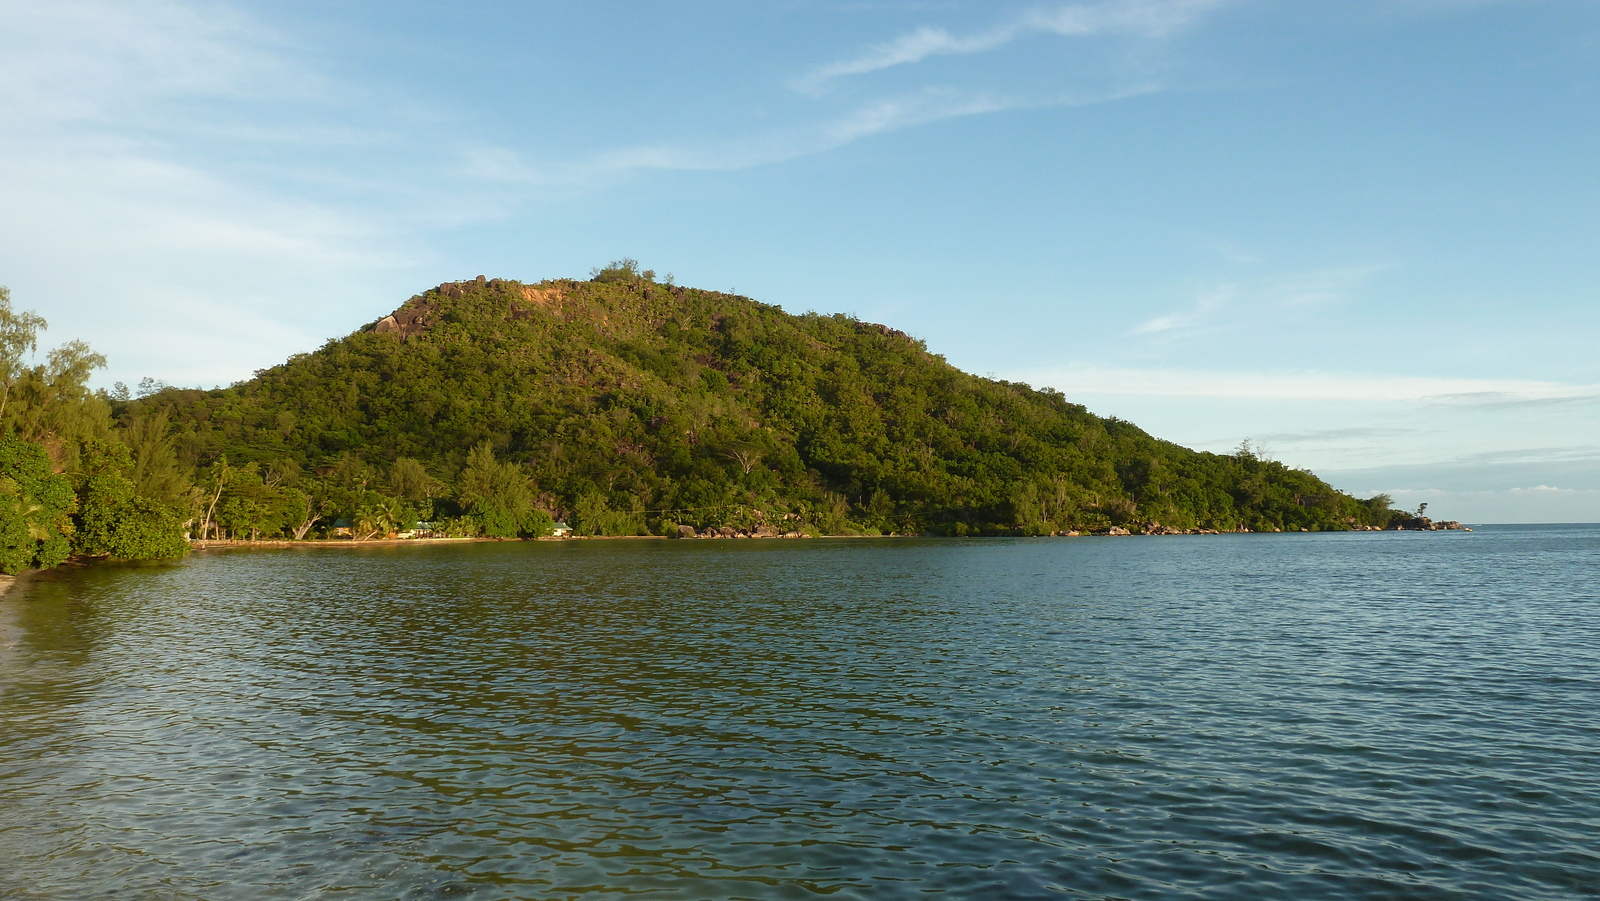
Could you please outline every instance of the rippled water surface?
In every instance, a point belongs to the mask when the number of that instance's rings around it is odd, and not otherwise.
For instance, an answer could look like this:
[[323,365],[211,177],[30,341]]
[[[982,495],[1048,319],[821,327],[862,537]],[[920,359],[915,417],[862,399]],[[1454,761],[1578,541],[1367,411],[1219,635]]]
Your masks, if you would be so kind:
[[205,553],[177,565],[89,568],[27,581],[0,601],[0,896],[8,899],[531,898],[626,894],[670,898],[914,897],[1544,899],[1600,896],[1600,527],[1489,527],[1472,533],[1280,535],[981,541],[571,542]]

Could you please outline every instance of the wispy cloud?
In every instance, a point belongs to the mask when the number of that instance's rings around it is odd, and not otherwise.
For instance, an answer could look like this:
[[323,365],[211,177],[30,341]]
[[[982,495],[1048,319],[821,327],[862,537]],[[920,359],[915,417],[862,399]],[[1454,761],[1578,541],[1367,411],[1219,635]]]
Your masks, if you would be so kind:
[[1071,396],[1100,395],[1257,400],[1300,400],[1390,403],[1418,403],[1443,395],[1485,393],[1533,398],[1563,396],[1576,392],[1595,392],[1600,386],[1579,386],[1552,382],[1405,376],[1362,373],[1279,370],[1253,372],[1180,369],[1105,367],[1085,365],[1018,373],[1019,379],[1056,388]]
[[1217,315],[1236,303],[1240,289],[1235,285],[1219,285],[1199,295],[1190,309],[1171,313],[1149,319],[1134,328],[1135,334],[1160,334],[1182,330],[1187,331],[1214,319]]
[[515,150],[501,146],[478,146],[464,150],[456,175],[488,182],[537,186],[593,186],[632,173],[654,170],[703,171],[730,171],[769,165],[835,149],[869,136],[950,119],[1047,106],[1079,106],[1111,102],[1155,90],[1155,86],[1138,84],[1104,92],[1061,93],[1047,97],[1028,99],[994,93],[931,88],[866,102],[828,118],[704,145],[657,143],[606,151],[578,161],[546,163],[533,161]]
[[[589,185],[626,173],[653,170],[736,170],[771,164],[835,149],[871,136],[948,119],[1017,110],[1090,105],[1117,101],[1161,91],[1165,86],[1146,74],[1129,69],[1093,86],[1018,84],[1007,90],[938,85],[904,88],[842,108],[819,96],[788,125],[752,134],[725,136],[713,143],[657,143],[609,150],[575,162],[533,163],[508,147],[469,148],[457,173],[476,179],[537,185]],[[1028,10],[982,31],[962,35],[936,26],[922,26],[854,57],[818,67],[790,84],[807,95],[835,79],[912,64],[934,56],[970,54],[993,50],[1033,34],[1068,37],[1127,36],[1149,39],[1161,38],[1193,22],[1207,10],[1239,0],[1108,0]]]
[[1424,398],[1428,402],[1441,405],[1484,408],[1504,408],[1584,405],[1600,403],[1600,392],[1593,386],[1572,386],[1562,391],[1550,394],[1542,393],[1532,395],[1513,392],[1489,391],[1443,394]]
[[[1482,481],[1485,473],[1499,473],[1497,488],[1502,490],[1536,481],[1546,484],[1557,482],[1596,484],[1600,471],[1595,465],[1600,462],[1600,445],[1576,445],[1516,447],[1506,449],[1450,455],[1423,462],[1409,462],[1330,469],[1348,476],[1388,479],[1391,483],[1416,482],[1415,473],[1426,471],[1434,473],[1435,481],[1442,484],[1460,481],[1463,474]],[[1529,472],[1539,473],[1530,479]]]
[[1347,428],[1316,429],[1286,432],[1276,432],[1261,434],[1258,440],[1288,443],[1307,443],[1363,440],[1375,438],[1387,438],[1418,433],[1418,429],[1375,427],[1345,427]]
[[33,122],[115,121],[150,112],[148,103],[170,98],[291,99],[303,102],[326,96],[331,85],[314,70],[292,59],[291,43],[260,21],[224,5],[202,7],[170,0],[131,0],[113,3],[102,0],[55,0],[49,4],[0,0],[0,16],[7,25],[0,33],[0,49],[7,60],[6,77],[0,80],[0,105],[10,116]]
[[853,57],[821,66],[791,82],[791,86],[810,96],[786,125],[741,135],[723,135],[714,141],[666,141],[615,148],[575,160],[537,160],[512,147],[489,145],[464,148],[454,174],[471,180],[542,187],[596,187],[630,174],[651,171],[723,171],[753,168],[833,150],[871,136],[950,119],[1010,111],[1107,103],[1158,92],[1166,86],[1137,67],[1129,67],[1090,86],[1066,84],[1021,84],[999,89],[927,84],[902,88],[865,99],[851,98],[842,109],[837,97],[823,97],[817,88],[840,78],[908,65],[935,56],[969,54],[996,49],[1028,36],[1161,38],[1197,20],[1205,11],[1239,0],[1107,0],[1034,9],[1019,13],[989,28],[966,34],[934,26],[922,26]]
[[795,88],[813,92],[833,80],[916,63],[934,56],[965,55],[990,51],[1032,35],[1071,37],[1117,34],[1159,39],[1188,24],[1210,9],[1221,5],[1228,0],[1123,0],[1093,4],[1078,4],[1030,10],[984,30],[961,35],[940,27],[922,26],[889,41],[877,44],[854,56],[817,67],[796,81]]
[[1438,513],[1449,518],[1481,522],[1563,522],[1600,520],[1599,446],[1532,447],[1468,454],[1449,459],[1389,465],[1318,469],[1319,473],[1336,485],[1363,496],[1386,492],[1406,507],[1424,500]]
[[1380,265],[1362,265],[1319,269],[1270,277],[1234,280],[1215,285],[1199,293],[1190,307],[1144,320],[1133,328],[1133,333],[1167,340],[1247,327],[1343,302],[1348,299],[1369,279],[1387,267]]
[[44,313],[61,334],[85,339],[111,358],[111,379],[152,375],[176,383],[225,383],[347,326],[341,308],[361,305],[377,288],[362,282],[416,265],[419,250],[366,204],[349,202],[370,175],[326,159],[262,165],[261,145],[355,149],[376,143],[348,114],[352,94],[310,59],[304,47],[233,5],[155,0],[64,0],[45,4],[0,0],[0,55],[8,61],[0,90],[0,171],[0,263],[19,301]]
[[1570,446],[1543,446],[1481,452],[1461,455],[1451,458],[1451,462],[1469,465],[1514,465],[1535,463],[1542,464],[1556,463],[1573,464],[1587,464],[1600,463],[1600,447],[1580,445]]

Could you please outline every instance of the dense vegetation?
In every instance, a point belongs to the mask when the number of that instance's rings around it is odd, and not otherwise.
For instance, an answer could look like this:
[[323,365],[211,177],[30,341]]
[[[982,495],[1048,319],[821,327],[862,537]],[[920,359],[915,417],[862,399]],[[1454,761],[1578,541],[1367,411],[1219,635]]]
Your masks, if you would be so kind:
[[182,509],[194,536],[374,536],[428,521],[445,534],[539,535],[560,518],[587,535],[676,534],[678,525],[835,534],[1035,535],[1067,530],[1323,530],[1387,524],[1394,515],[1383,496],[1364,502],[1335,491],[1315,476],[1241,451],[1231,455],[1199,453],[1153,438],[1126,421],[1098,417],[1054,391],[963,374],[904,333],[841,315],[792,315],[742,297],[678,287],[624,260],[581,280],[451,282],[412,298],[391,316],[225,389],[205,391],[145,385],[135,397],[122,388],[104,397],[117,421],[137,499],[155,509]]
[[1339,493],[1312,475],[1241,450],[1231,455],[1199,453],[1153,438],[1125,421],[1097,417],[1055,392],[963,374],[901,332],[839,315],[791,315],[745,298],[682,288],[622,260],[581,281],[449,283],[414,297],[388,318],[223,390],[178,389],[147,381],[136,391],[91,392],[88,378],[106,361],[80,342],[68,342],[33,363],[43,319],[14,309],[0,287],[0,572],[56,565],[69,558],[156,559],[182,555],[190,537],[376,537],[427,524],[438,534],[508,537],[548,535],[559,518],[589,535],[678,534],[681,527],[820,534],[1036,535],[1064,531],[1344,529],[1409,521],[1382,496],[1364,501]]
[[72,556],[133,560],[178,557],[188,550],[182,525],[190,506],[175,459],[165,472],[173,488],[166,497],[153,497],[146,491],[132,452],[115,429],[108,399],[88,389],[88,378],[105,360],[79,341],[51,350],[43,363],[29,366],[45,321],[33,313],[13,311],[8,290],[0,286],[0,573],[55,566]]

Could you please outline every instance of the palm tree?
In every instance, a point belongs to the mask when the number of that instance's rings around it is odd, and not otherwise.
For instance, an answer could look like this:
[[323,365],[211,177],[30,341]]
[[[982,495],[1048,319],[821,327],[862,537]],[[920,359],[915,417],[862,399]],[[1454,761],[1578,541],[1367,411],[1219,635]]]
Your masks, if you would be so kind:
[[395,531],[400,515],[398,505],[394,500],[386,498],[362,507],[357,513],[355,520],[355,529],[358,540],[366,540]]

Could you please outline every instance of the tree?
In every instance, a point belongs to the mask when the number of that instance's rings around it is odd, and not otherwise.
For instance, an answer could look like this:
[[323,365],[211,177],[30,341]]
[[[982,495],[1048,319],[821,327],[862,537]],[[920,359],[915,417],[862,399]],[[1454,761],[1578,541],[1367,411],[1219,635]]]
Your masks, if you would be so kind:
[[206,485],[206,493],[211,499],[205,503],[198,530],[198,538],[203,539],[211,537],[215,524],[215,514],[232,472],[228,464],[227,458],[223,455],[211,469],[208,475],[208,481],[215,483]]
[[322,509],[312,496],[302,491],[295,491],[299,501],[295,508],[297,515],[297,521],[290,530],[295,541],[303,540],[322,515]]
[[52,445],[63,460],[73,456],[80,441],[108,436],[110,431],[109,404],[88,389],[88,380],[94,371],[107,365],[105,358],[80,341],[72,341],[48,352],[45,363],[29,367],[26,362],[37,349],[38,333],[48,325],[44,319],[31,312],[13,311],[8,290],[0,287],[0,426],[23,439]]
[[458,495],[463,507],[481,522],[486,536],[505,538],[517,537],[531,521],[535,511],[532,488],[524,471],[513,463],[496,459],[490,442],[485,441],[474,447],[468,454],[458,487]]
[[47,321],[32,311],[13,311],[9,287],[0,286],[0,423],[4,422],[11,396],[29,371],[24,364],[37,349],[37,337],[39,332],[47,327]]
[[107,365],[104,356],[94,352],[82,341],[72,341],[48,352],[45,364],[28,369],[12,391],[4,423],[26,440],[57,440],[74,449],[82,440],[106,437],[110,431],[110,408],[106,402],[88,389],[88,382],[93,372]]
[[48,455],[42,446],[7,436],[0,436],[0,572],[13,574],[29,568],[48,568],[64,562],[71,552],[70,537],[74,529],[70,517],[75,501],[69,479],[52,472]]
[[392,499],[378,497],[372,499],[358,510],[354,519],[355,534],[356,540],[365,540],[387,535],[396,530],[401,516],[399,505]]
[[154,501],[176,508],[187,506],[191,485],[178,460],[175,444],[170,434],[170,411],[163,407],[135,417],[121,435],[132,455],[132,476],[137,493]]
[[78,503],[74,518],[73,551],[86,556],[104,556],[119,560],[163,559],[181,557],[188,551],[188,544],[183,536],[181,519],[176,510],[139,495],[131,476],[133,465],[128,449],[119,443],[97,440],[84,443],[79,470],[73,480]]
[[637,261],[627,257],[614,261],[603,267],[596,267],[591,270],[591,280],[600,283],[613,283],[634,284],[644,281],[653,281],[656,273],[652,270],[641,270]]
[[259,465],[254,463],[231,469],[225,473],[226,478],[216,496],[215,519],[218,526],[237,538],[256,539],[263,536],[293,535],[301,538],[310,527],[306,520],[311,517],[311,504],[303,491],[282,483],[286,476],[280,467],[269,467],[264,475]]
[[644,524],[638,513],[614,510],[605,496],[596,490],[581,495],[574,505],[573,516],[573,526],[579,532],[586,535],[607,536],[637,535],[644,532]]
[[765,454],[766,450],[757,438],[748,436],[741,436],[725,442],[720,454],[736,464],[744,475],[749,475]]
[[410,457],[398,457],[391,466],[388,480],[390,492],[394,497],[411,502],[420,502],[430,500],[436,492],[438,485],[421,462]]

